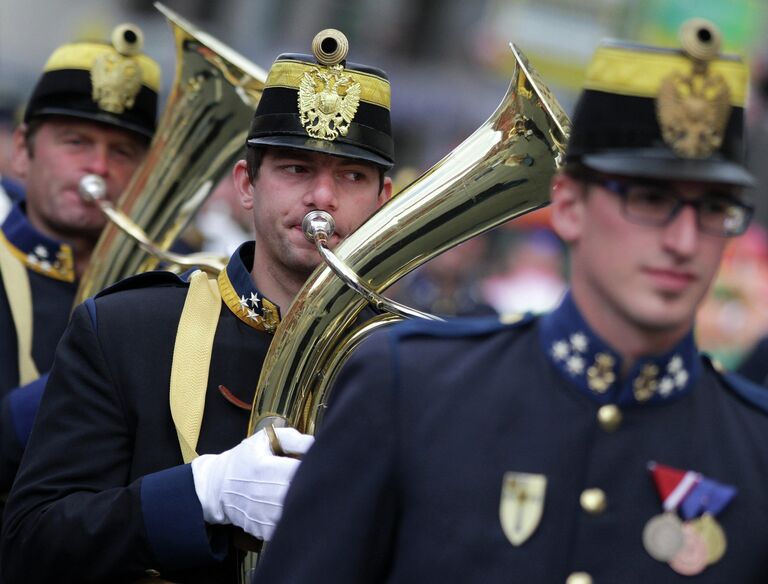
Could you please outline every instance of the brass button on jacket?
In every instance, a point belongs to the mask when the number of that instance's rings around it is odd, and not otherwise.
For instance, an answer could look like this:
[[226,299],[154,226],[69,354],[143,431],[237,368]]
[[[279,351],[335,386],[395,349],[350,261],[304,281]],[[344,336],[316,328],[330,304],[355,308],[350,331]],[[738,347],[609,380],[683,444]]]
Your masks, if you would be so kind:
[[597,415],[598,422],[603,429],[608,432],[612,432],[618,429],[622,421],[622,414],[617,405],[609,404],[599,408]]
[[591,575],[585,572],[574,572],[567,577],[566,584],[592,584],[593,580]]
[[580,503],[582,508],[587,512],[594,515],[602,513],[606,509],[607,503],[607,499],[603,490],[598,488],[591,488],[583,491],[580,497]]

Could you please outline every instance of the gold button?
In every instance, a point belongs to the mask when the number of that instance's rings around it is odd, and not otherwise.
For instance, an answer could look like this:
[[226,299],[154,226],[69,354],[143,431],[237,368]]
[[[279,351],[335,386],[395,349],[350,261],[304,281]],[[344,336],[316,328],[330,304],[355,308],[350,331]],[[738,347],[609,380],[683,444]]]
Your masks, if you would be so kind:
[[583,509],[587,512],[594,515],[602,513],[606,509],[607,503],[607,499],[604,491],[598,488],[591,488],[583,491],[580,497],[580,503]]
[[591,575],[585,572],[574,572],[567,577],[566,584],[592,584],[593,581]]
[[613,432],[621,425],[622,419],[622,414],[620,409],[616,405],[610,404],[600,407],[597,413],[597,418],[600,425],[606,432]]
[[523,313],[502,313],[499,317],[500,323],[505,325],[514,324],[518,322],[523,319],[524,315]]

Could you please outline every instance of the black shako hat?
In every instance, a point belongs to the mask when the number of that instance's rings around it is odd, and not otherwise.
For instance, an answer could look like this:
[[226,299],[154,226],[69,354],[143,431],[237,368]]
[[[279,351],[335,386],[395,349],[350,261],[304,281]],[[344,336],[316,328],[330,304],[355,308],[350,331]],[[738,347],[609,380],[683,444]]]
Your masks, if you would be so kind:
[[386,73],[380,69],[347,62],[348,42],[343,33],[334,29],[327,29],[317,34],[312,44],[313,56],[301,54],[283,54],[277,57],[269,72],[262,95],[254,115],[247,140],[248,146],[279,146],[307,150],[368,161],[387,169],[394,165],[394,147],[391,130],[390,113],[390,85]]
[[702,19],[692,19],[681,26],[681,49],[666,49],[614,41],[605,43],[598,48],[588,68],[584,88],[572,119],[573,127],[566,155],[566,163],[603,173],[673,180],[687,180],[752,187],[756,182],[744,165],[744,106],[748,82],[748,69],[738,56],[720,56],[720,33],[712,23]]
[[136,25],[124,24],[114,28],[111,43],[79,42],[64,45],[55,50],[48,60],[25,109],[24,122],[46,115],[61,115],[97,121],[131,131],[149,138],[153,136],[156,126],[158,95],[160,83],[160,67],[153,59],[141,53],[144,37]]

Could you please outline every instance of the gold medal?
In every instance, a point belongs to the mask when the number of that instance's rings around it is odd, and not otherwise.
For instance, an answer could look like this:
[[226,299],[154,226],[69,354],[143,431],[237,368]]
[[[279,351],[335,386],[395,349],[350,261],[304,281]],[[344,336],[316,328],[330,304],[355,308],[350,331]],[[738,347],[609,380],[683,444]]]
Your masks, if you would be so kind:
[[670,561],[683,547],[684,539],[681,520],[672,512],[667,512],[653,517],[645,524],[642,536],[644,548],[655,560],[666,562]]
[[708,564],[713,564],[720,560],[726,551],[727,545],[726,537],[722,528],[713,516],[709,513],[706,513],[691,523],[705,541],[708,551]]
[[685,523],[682,527],[684,542],[683,546],[678,552],[669,562],[670,567],[679,574],[689,576],[699,574],[707,567],[709,554],[706,543],[696,528],[690,523]]

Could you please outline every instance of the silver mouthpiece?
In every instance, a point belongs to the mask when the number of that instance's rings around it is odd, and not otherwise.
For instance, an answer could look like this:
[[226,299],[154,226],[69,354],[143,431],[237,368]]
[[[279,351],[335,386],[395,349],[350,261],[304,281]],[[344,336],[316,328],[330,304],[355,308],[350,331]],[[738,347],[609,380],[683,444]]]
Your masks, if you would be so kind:
[[310,242],[314,242],[320,239],[328,239],[333,235],[335,228],[335,222],[333,218],[327,211],[315,210],[306,214],[302,221],[302,229],[305,236]]
[[79,193],[82,198],[87,201],[95,201],[105,198],[107,189],[105,180],[100,176],[93,174],[89,174],[83,176],[80,180],[78,187]]

